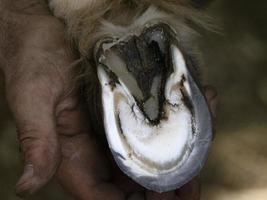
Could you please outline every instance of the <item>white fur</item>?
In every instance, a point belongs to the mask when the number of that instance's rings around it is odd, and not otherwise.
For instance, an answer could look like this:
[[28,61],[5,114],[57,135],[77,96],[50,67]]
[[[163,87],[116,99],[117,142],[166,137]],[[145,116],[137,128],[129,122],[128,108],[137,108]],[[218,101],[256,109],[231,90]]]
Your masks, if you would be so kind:
[[87,7],[89,7],[97,1],[101,1],[99,0],[49,0],[49,5],[50,7],[53,11],[55,16],[63,18],[67,17],[70,15],[72,15],[72,13],[80,9]]
[[133,23],[128,26],[124,26],[116,25],[104,20],[102,21],[102,25],[101,30],[107,34],[110,35],[117,37],[120,37],[125,36],[134,32],[134,33],[138,32],[138,29],[143,29],[144,26],[149,22],[156,21],[154,20],[159,20],[164,21],[164,19],[167,21],[166,19],[170,18],[170,16],[163,12],[159,11],[156,7],[152,6],[150,6],[142,15],[136,18],[133,22]]
[[[150,6],[140,15],[141,9],[146,7],[144,0],[144,6],[142,1],[139,2],[140,4],[136,11],[136,17],[129,17],[127,12],[122,12],[124,8],[122,5],[119,10],[118,8],[119,4],[112,4],[117,1],[99,0],[50,0],[49,2],[50,7],[56,16],[64,19],[67,26],[69,37],[75,41],[82,56],[92,55],[94,44],[100,39],[104,37],[109,36],[123,39],[129,35],[140,33],[146,24],[160,21],[169,25],[176,32],[177,38],[181,46],[190,52],[194,52],[195,45],[193,45],[194,39],[197,34],[184,20],[189,18],[200,24],[202,24],[197,21],[201,21],[201,16],[187,8],[182,6],[178,3],[172,6],[163,0],[162,4],[168,6],[175,10],[175,12],[160,7],[163,5],[158,5],[152,0]],[[115,20],[111,17],[106,17],[105,13],[109,11],[118,12],[117,18],[121,16],[122,22],[119,20]]]
[[185,47],[188,47],[188,50],[190,50],[191,43],[194,42],[194,38],[197,34],[198,33],[185,24],[184,20],[182,17],[178,17],[171,14],[167,14],[166,12],[161,11],[154,6],[150,6],[141,16],[136,17],[136,18],[133,22],[133,23],[128,26],[124,26],[116,25],[103,19],[101,22],[100,30],[98,34],[101,35],[110,35],[108,36],[119,38],[123,40],[124,39],[128,36],[134,34],[138,36],[146,25],[153,24],[153,22],[162,22],[168,24],[173,30],[177,35],[177,37],[178,41],[182,43],[181,45]]

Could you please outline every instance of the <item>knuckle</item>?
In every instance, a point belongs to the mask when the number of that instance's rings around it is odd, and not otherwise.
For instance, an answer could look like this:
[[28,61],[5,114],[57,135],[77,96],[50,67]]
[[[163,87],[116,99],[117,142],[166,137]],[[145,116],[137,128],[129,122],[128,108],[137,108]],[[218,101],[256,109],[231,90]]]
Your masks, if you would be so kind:
[[85,111],[83,109],[78,99],[76,98],[66,98],[60,105],[59,103],[56,116],[57,120],[57,131],[60,135],[67,136],[71,136],[82,135],[88,133],[89,129],[89,126],[87,122],[87,115]]
[[30,151],[28,150],[33,147],[31,146],[36,143],[40,138],[37,135],[38,130],[35,126],[27,124],[20,124],[18,125],[17,126],[17,130],[18,138],[20,146],[20,150],[24,153]]
[[23,123],[17,123],[17,131],[20,142],[21,141],[31,138],[33,139],[36,138],[36,134],[34,133],[38,132],[38,127],[37,129],[36,125],[33,125],[29,123],[25,123],[25,122]]

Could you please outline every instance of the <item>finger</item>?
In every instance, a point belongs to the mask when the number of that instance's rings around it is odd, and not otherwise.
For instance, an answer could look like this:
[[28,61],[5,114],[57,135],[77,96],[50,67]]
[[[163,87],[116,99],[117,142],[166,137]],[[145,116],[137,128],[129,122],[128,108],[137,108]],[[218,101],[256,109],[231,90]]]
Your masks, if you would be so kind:
[[149,200],[183,200],[179,198],[180,197],[176,195],[175,192],[171,191],[173,192],[159,193],[153,192],[151,191],[147,191],[146,195],[146,199]]
[[183,186],[177,190],[175,191],[176,195],[181,199],[179,200],[199,200],[201,195],[201,191],[200,182],[198,177],[196,177],[188,183]]
[[217,92],[215,88],[211,86],[205,86],[204,88],[205,92],[205,96],[209,105],[211,111],[213,116],[213,118],[217,118],[216,117],[218,102],[218,96]]
[[145,200],[146,199],[145,194],[146,193],[140,192],[135,192],[131,194],[130,194],[128,198],[126,199],[129,200]]
[[23,196],[31,194],[44,186],[53,175],[59,162],[60,152],[58,146],[58,142],[54,127],[53,107],[54,101],[51,94],[43,88],[38,88],[38,85],[30,84],[25,84],[24,87],[20,86],[20,89],[13,89],[7,90],[8,94],[7,95],[11,110],[12,110],[15,118],[18,131],[18,136],[20,144],[20,148],[23,155],[25,165],[23,174],[16,185],[16,191],[18,195]]
[[134,181],[121,171],[117,164],[116,163],[112,158],[110,158],[112,166],[112,173],[114,177],[113,182],[116,186],[122,190],[127,196],[134,196],[136,199],[136,196],[140,196],[140,194],[144,193],[145,189],[140,185]]
[[73,195],[77,199],[85,200],[89,199],[98,200],[106,199],[117,200],[124,199],[123,193],[114,186],[108,183],[110,179],[110,174],[108,170],[108,164],[103,155],[104,154],[94,139],[89,137],[88,130],[89,129],[85,114],[81,112],[82,108],[73,107],[72,109],[69,108],[59,114],[58,126],[60,135],[60,140],[62,152],[62,161],[57,174],[57,178],[63,187]]
[[97,144],[90,141],[86,134],[82,134],[71,137],[72,138],[62,137],[60,138],[62,149],[63,155],[63,159],[57,174],[57,177],[61,185],[77,199],[84,200],[90,199],[97,200],[109,199],[114,200],[120,200],[124,199],[123,194],[113,185],[108,183],[109,179],[108,172],[106,168],[107,164],[102,157],[101,152],[98,152],[97,148]]

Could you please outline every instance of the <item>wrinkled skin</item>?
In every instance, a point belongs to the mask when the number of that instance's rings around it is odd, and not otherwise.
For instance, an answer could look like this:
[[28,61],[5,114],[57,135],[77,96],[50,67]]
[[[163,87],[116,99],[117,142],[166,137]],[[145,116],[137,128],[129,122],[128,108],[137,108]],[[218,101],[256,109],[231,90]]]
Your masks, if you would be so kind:
[[[0,66],[5,75],[6,94],[9,105],[16,121],[21,151],[25,164],[24,171],[16,186],[17,195],[24,196],[34,193],[46,184],[52,177],[56,177],[64,188],[73,195],[75,199],[85,199],[100,200],[108,198],[112,200],[126,199],[133,193],[138,191],[149,200],[198,200],[200,196],[199,181],[195,179],[176,191],[160,194],[145,190],[131,181],[109,162],[104,151],[93,137],[88,124],[87,113],[75,87],[75,77],[77,69],[75,63],[77,58],[70,49],[69,44],[64,35],[64,25],[56,18],[50,15],[46,5],[42,1],[34,0],[20,0],[8,1],[7,7],[2,3],[6,2],[2,0],[0,4]],[[212,87],[206,87],[205,92],[211,110],[214,115],[218,96]]]

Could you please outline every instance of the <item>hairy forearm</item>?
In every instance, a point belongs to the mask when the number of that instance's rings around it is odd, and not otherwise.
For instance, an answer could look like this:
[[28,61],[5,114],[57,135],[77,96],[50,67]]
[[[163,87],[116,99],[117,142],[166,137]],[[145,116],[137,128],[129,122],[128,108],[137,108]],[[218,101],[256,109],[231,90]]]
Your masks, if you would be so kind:
[[12,62],[15,58],[17,54],[21,44],[25,38],[21,35],[31,31],[28,30],[32,28],[31,25],[37,21],[35,20],[28,20],[32,17],[33,19],[42,16],[46,16],[50,15],[49,10],[44,0],[0,0],[0,69],[6,71],[9,67]]

